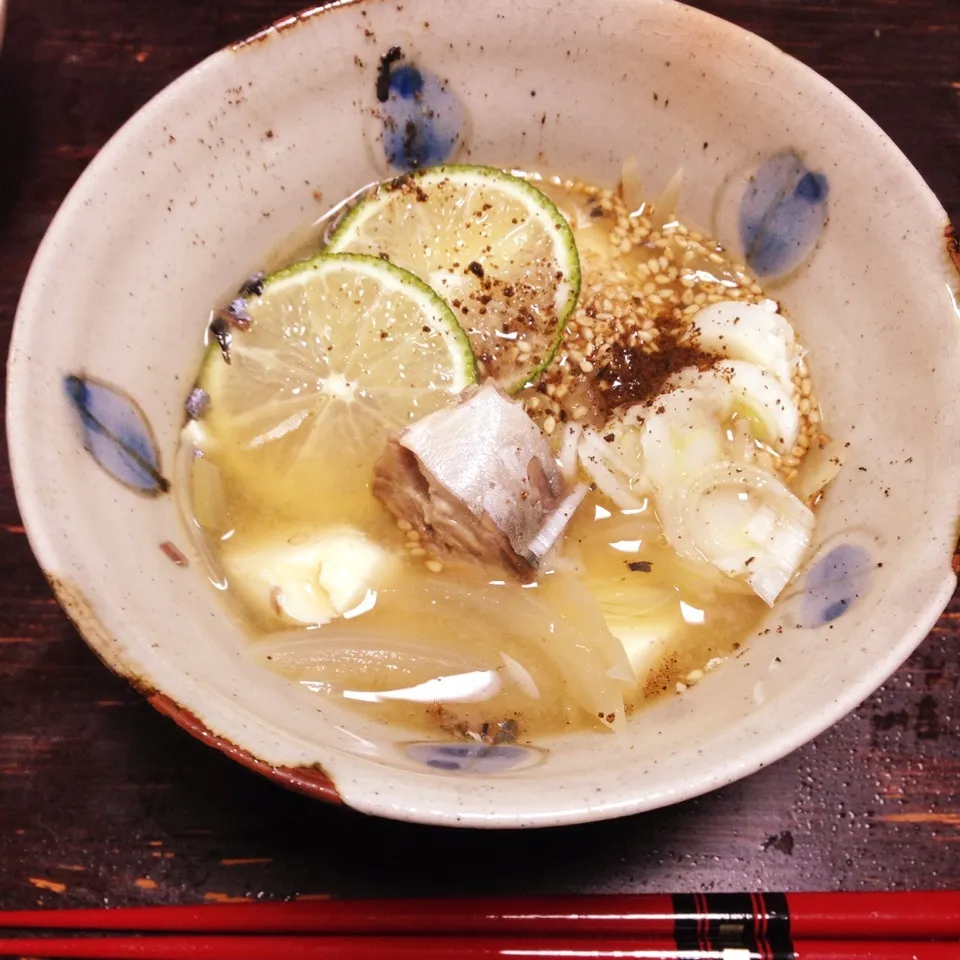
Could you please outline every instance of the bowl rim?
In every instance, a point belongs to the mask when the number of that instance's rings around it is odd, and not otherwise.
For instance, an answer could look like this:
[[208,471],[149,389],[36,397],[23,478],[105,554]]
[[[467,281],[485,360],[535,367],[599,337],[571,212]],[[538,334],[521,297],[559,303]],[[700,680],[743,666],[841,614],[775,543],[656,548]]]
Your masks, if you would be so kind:
[[[743,753],[742,762],[726,769],[716,766],[691,777],[675,789],[650,798],[638,788],[636,799],[602,798],[592,807],[570,799],[558,804],[546,796],[543,810],[535,814],[477,815],[466,809],[444,811],[398,808],[383,799],[364,804],[363,811],[391,818],[432,824],[476,827],[521,828],[577,824],[643,812],[696,797],[748,776],[788,755],[840,720],[885,682],[926,637],[953,593],[957,577],[945,576],[938,590],[932,590],[925,612],[873,665],[822,708],[770,740],[762,739]],[[7,364],[7,437],[13,487],[28,541],[42,570],[58,569],[57,539],[49,535],[40,504],[33,496],[24,461],[31,434],[19,416],[26,361],[20,347],[31,319],[31,304],[44,276],[56,268],[56,248],[82,188],[105,172],[114,153],[124,144],[135,143],[139,129],[168,104],[194,89],[202,90],[204,75],[239,50],[254,51],[257,45],[324,14],[333,15],[338,8],[384,3],[388,0],[329,0],[279,19],[244,39],[228,44],[180,75],[148,101],[109,138],[66,195],[33,257],[16,312]],[[875,138],[884,154],[906,171],[927,217],[949,227],[947,213],[915,167],[889,136],[853,100],[811,68],[762,37],[717,16],[675,0],[633,0],[638,6],[673,7],[732,43],[749,43],[754,54],[777,68],[785,64],[797,72],[805,84],[838,102],[839,106],[862,124],[866,134]],[[316,767],[281,768],[265,762],[225,738],[213,734],[200,719],[161,691],[146,689],[115,659],[104,656],[77,618],[71,617],[80,634],[111,670],[133,682],[153,706],[203,742],[288,788],[331,803],[343,802],[333,781]],[[70,617],[69,597],[62,583],[47,575],[60,603]]]

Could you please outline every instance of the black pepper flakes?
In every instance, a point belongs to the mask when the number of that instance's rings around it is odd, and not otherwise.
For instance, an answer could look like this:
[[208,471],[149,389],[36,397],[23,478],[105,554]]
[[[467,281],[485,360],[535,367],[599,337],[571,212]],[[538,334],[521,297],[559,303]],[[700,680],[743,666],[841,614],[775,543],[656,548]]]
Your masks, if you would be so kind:
[[211,323],[209,328],[211,334],[217,342],[220,348],[222,358],[227,364],[231,364],[231,353],[232,335],[229,323],[223,318],[222,314],[218,314]]
[[190,420],[200,420],[206,415],[210,407],[211,399],[208,393],[197,385],[191,391],[185,402],[185,411]]
[[250,275],[244,282],[239,291],[240,297],[255,296],[259,296],[263,293],[265,276],[263,272],[258,271]]
[[242,330],[249,328],[253,322],[253,318],[247,308],[246,299],[239,297],[233,300],[224,308],[218,313],[226,322]]

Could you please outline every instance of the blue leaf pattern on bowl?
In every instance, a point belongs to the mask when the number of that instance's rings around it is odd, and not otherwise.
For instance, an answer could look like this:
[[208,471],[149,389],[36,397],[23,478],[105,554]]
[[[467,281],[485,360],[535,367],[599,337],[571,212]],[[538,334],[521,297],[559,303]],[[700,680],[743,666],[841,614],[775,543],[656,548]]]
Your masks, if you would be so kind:
[[382,129],[380,137],[384,152],[390,165],[404,172],[445,162],[450,159],[460,142],[464,123],[462,106],[459,99],[435,73],[410,62],[402,62],[402,52],[394,49],[383,59],[378,84]]
[[535,765],[543,760],[543,752],[534,748],[505,744],[495,745],[480,743],[450,743],[420,742],[407,745],[406,752],[414,760],[436,771],[453,773],[492,774]]
[[827,204],[829,185],[826,175],[810,170],[795,152],[785,152],[770,158],[752,176],[740,204],[739,217],[739,232],[746,262],[755,273],[763,277],[782,275],[796,267],[812,250],[822,234],[827,222]]
[[806,627],[820,626],[835,620],[850,610],[856,602],[868,589],[872,566],[868,552],[862,546],[846,543],[834,547],[813,565],[806,575],[799,608],[799,626]]
[[121,391],[104,383],[81,376],[69,375],[63,380],[66,395],[79,420],[83,434],[84,446],[102,468],[113,477],[136,492],[150,496],[166,493],[170,484],[161,474],[158,448],[147,419],[137,403]]

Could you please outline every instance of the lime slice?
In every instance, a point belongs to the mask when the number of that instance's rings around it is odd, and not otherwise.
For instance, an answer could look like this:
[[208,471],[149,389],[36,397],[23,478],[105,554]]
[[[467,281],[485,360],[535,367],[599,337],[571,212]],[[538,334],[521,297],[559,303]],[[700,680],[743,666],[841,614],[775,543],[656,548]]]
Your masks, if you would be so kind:
[[279,271],[265,280],[260,295],[247,299],[246,308],[253,322],[248,329],[232,331],[229,365],[215,348],[208,353],[198,383],[210,396],[209,410],[203,422],[211,453],[241,495],[255,498],[259,507],[310,517],[350,514],[346,500],[368,498],[372,467],[387,439],[408,423],[439,408],[476,379],[475,362],[466,336],[444,301],[416,277],[380,259],[356,255],[322,255]]
[[447,300],[470,339],[482,373],[496,378],[512,392],[535,380],[557,352],[567,316],[575,305],[580,289],[580,266],[573,234],[557,207],[530,183],[493,168],[474,166],[438,166],[408,175],[380,186],[363,200],[344,218],[330,239],[328,251],[374,254],[415,273]]

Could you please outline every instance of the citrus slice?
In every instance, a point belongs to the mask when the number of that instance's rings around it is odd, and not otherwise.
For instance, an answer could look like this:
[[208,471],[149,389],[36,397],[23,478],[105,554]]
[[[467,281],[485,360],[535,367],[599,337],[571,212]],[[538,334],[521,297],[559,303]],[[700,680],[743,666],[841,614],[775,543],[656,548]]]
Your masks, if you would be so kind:
[[493,168],[474,166],[440,166],[422,170],[384,184],[360,201],[335,229],[327,250],[379,255],[416,274],[445,298],[468,334],[482,373],[495,378],[512,392],[535,380],[557,352],[566,320],[580,293],[580,267],[575,240],[565,218],[551,201],[528,182]]
[[476,379],[475,362],[466,336],[444,301],[413,275],[379,259],[356,255],[322,255],[281,270],[263,281],[261,293],[246,300],[249,328],[232,331],[228,364],[215,347],[208,353],[198,383],[211,399],[203,422],[211,453],[241,496],[256,498],[256,506],[320,520],[327,512],[343,521],[350,499],[368,498],[373,464],[388,438],[414,420],[439,408]]

